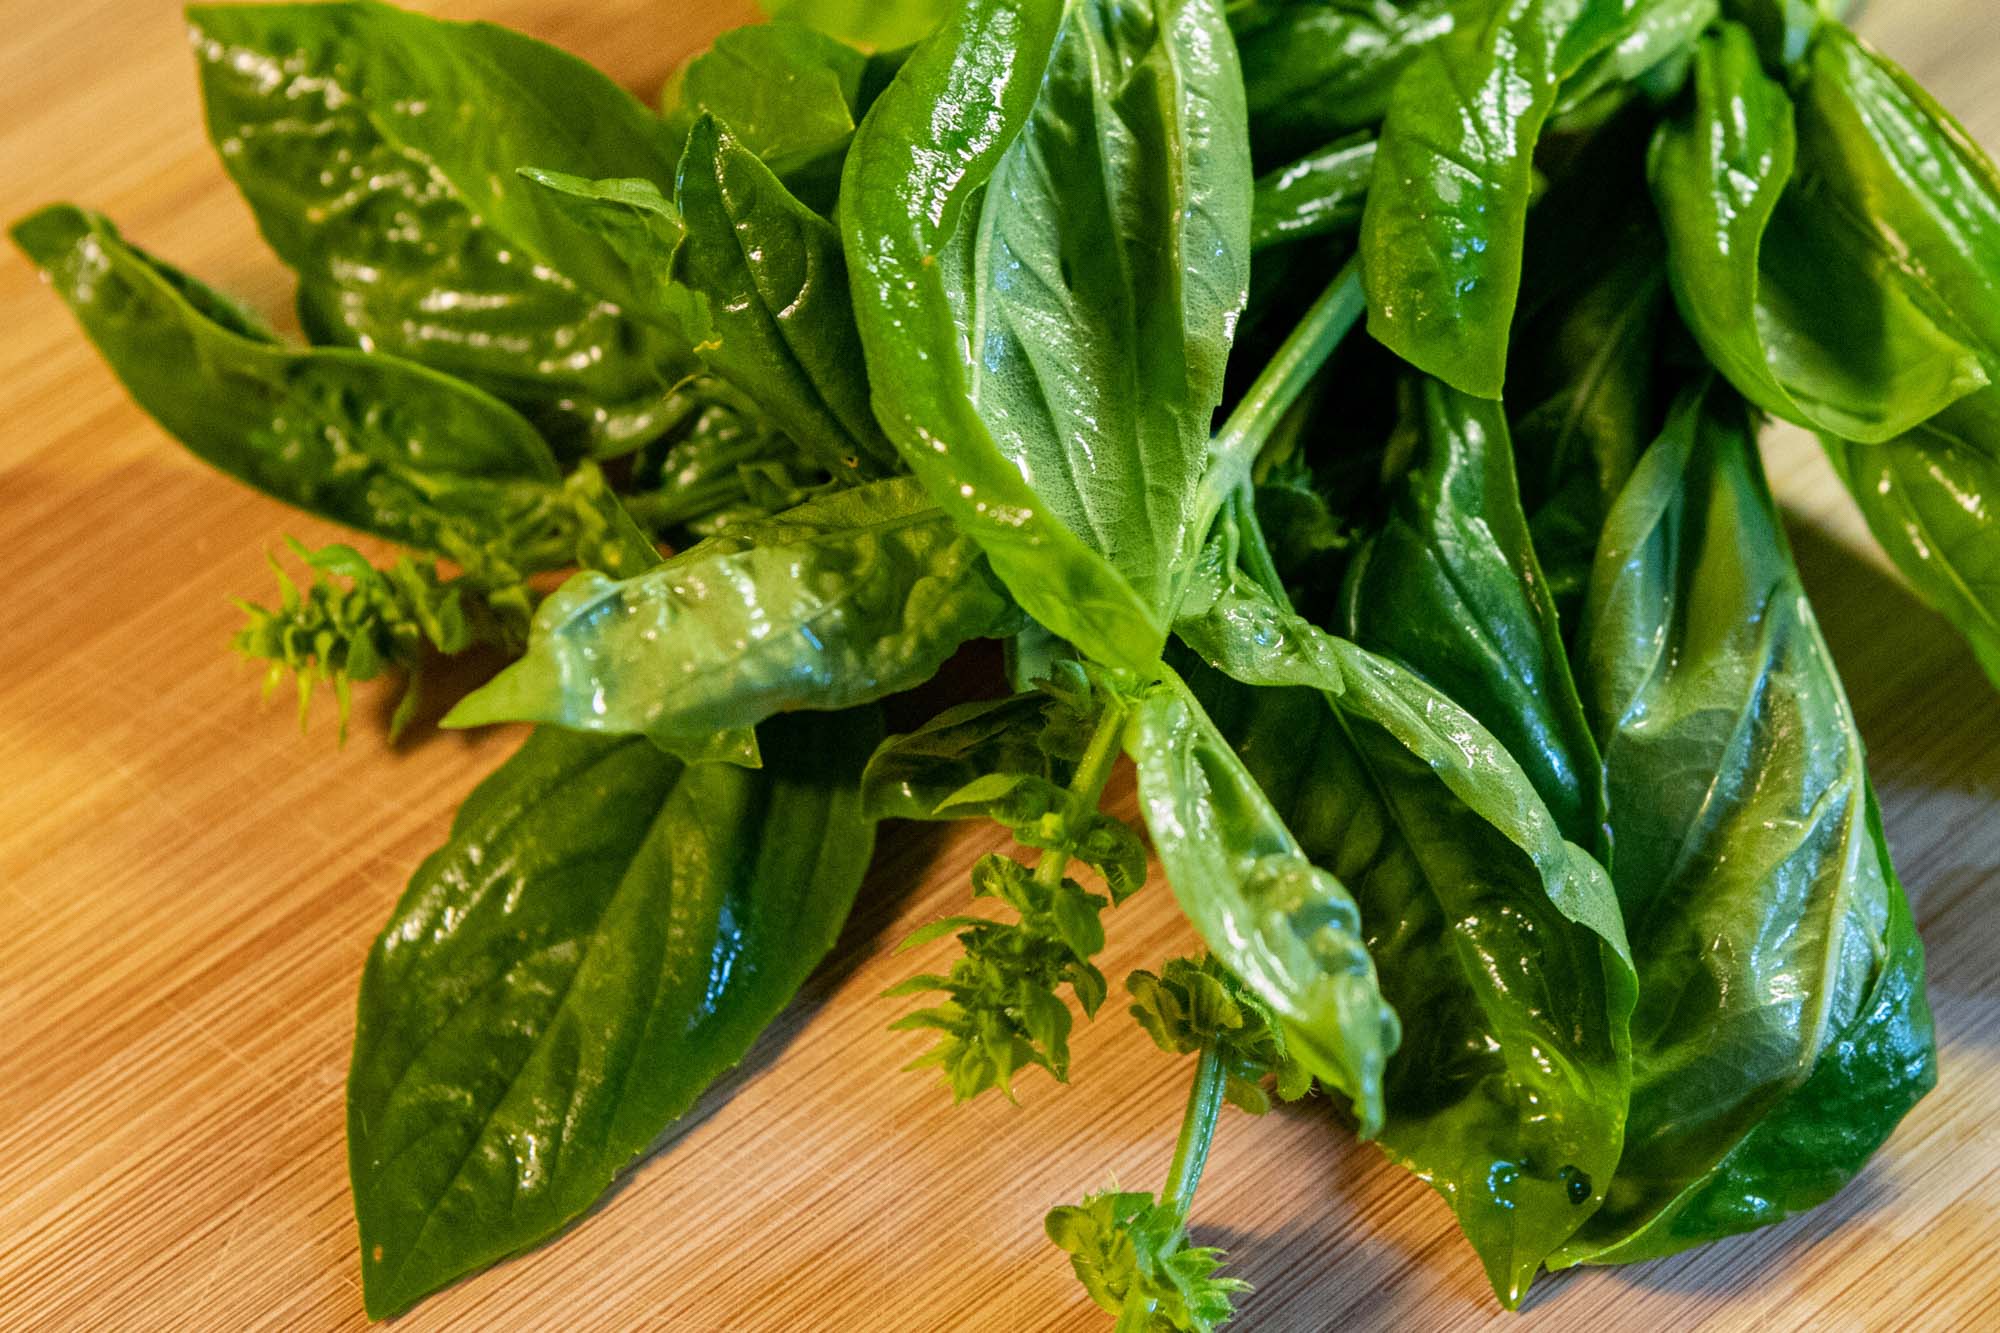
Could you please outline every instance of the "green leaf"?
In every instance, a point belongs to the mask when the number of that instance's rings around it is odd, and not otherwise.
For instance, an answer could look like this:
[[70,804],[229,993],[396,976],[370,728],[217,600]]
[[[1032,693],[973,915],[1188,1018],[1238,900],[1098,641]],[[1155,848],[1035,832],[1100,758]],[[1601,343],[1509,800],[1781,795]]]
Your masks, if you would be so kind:
[[686,344],[635,323],[591,288],[592,269],[575,245],[555,243],[533,193],[513,180],[524,162],[591,177],[639,175],[668,181],[675,158],[662,126],[622,90],[572,56],[497,27],[441,22],[379,4],[198,6],[188,14],[212,137],[273,248],[300,273],[300,318],[313,339],[402,355],[466,380],[517,406],[555,439],[602,455],[630,449],[655,432],[665,393],[691,366]]
[[889,75],[887,63],[800,23],[779,21],[727,31],[683,68],[665,93],[669,125],[684,138],[703,114],[715,116],[798,197],[820,212],[831,212],[846,151],[862,115]]
[[1486,0],[1420,0],[1401,4],[1388,0],[1240,0],[1230,5],[1230,21],[1241,53],[1251,137],[1260,166],[1300,155],[1339,135],[1377,124],[1388,108],[1394,84],[1422,48],[1443,38]]
[[1142,672],[1156,665],[1171,609],[1203,535],[1198,492],[1234,324],[1246,301],[1250,179],[1234,50],[1213,0],[1056,4],[976,0],[912,57],[862,125],[844,174],[842,224],[877,415],[907,462],[953,519],[979,542],[1026,613],[1096,660]]
[[1776,416],[1843,438],[1874,443],[1902,434],[1988,381],[1974,353],[1924,312],[1875,246],[1864,243],[1807,189],[1789,188],[1797,150],[1792,107],[1783,89],[1762,72],[1754,41],[1742,27],[1724,23],[1702,44],[1695,62],[1695,97],[1688,115],[1661,125],[1651,156],[1653,192],[1667,231],[1674,291],[1683,316],[1710,359],[1748,399]]
[[1629,1023],[1637,986],[1615,897],[1606,874],[1585,851],[1567,842],[1518,765],[1476,720],[1408,672],[1283,613],[1242,580],[1205,588],[1177,629],[1188,644],[1240,685],[1211,675],[1196,686],[1255,786],[1295,832],[1301,851],[1352,891],[1387,1000],[1402,1020],[1404,1039],[1385,1075],[1387,1116],[1380,1138],[1386,1150],[1446,1196],[1503,1302],[1517,1306],[1537,1269],[1602,1202],[1619,1156],[1631,1078]]
[[1639,966],[1640,1002],[1633,1021],[1634,1079],[1625,1150],[1606,1203],[1558,1258],[1560,1263],[1644,1260],[1776,1220],[1823,1201],[1850,1178],[1936,1077],[1930,1018],[1923,994],[1921,948],[1875,824],[1861,741],[1828,651],[1807,604],[1755,452],[1749,415],[1731,392],[1719,389],[1690,397],[1646,456],[1611,516],[1597,566],[1580,653],[1587,695],[1604,750],[1619,897]]
[[679,211],[653,181],[641,178],[591,179],[528,165],[517,168],[520,179],[548,196],[545,206],[551,231],[597,247],[609,257],[599,280],[636,319],[670,331],[681,343],[692,344],[709,336],[707,308],[674,280],[673,264],[686,233]]
[[776,721],[765,728],[766,769],[679,763],[648,744],[541,730],[461,807],[450,841],[419,869],[368,959],[348,1095],[349,1147],[369,1314],[385,1319],[460,1276],[543,1239],[580,1214],[722,1072],[737,1063],[833,943],[870,858],[873,825],[860,812],[857,778],[877,723],[861,712]]
[[1570,670],[1565,644],[1522,508],[1505,414],[1499,404],[1471,397],[1428,378],[1421,384],[1421,450],[1389,515],[1349,567],[1343,597],[1346,630],[1358,644],[1412,669],[1483,723],[1523,769],[1567,840],[1600,847],[1603,807],[1597,751]]
[[1127,746],[1138,768],[1141,805],[1159,858],[1181,907],[1219,961],[1276,1016],[1287,1048],[1310,1072],[1348,1097],[1365,1137],[1375,1136],[1383,1123],[1383,1071],[1400,1038],[1397,1016],[1382,996],[1353,898],[1334,876],[1314,866],[1248,771],[1196,702],[1179,687],[1161,687],[1142,701],[1128,731]]
[[1256,182],[1251,223],[1251,244],[1254,251],[1282,243],[1351,232],[1360,222],[1376,156],[1376,141],[1366,134],[1347,137],[1263,176]]
[[624,582],[580,573],[538,610],[526,656],[460,703],[444,721],[450,727],[530,720],[606,734],[644,734],[664,743],[684,743],[796,709],[840,709],[922,684],[964,641],[1011,632],[1018,618],[975,547],[906,477],[830,495],[765,523],[743,524]]
[[1880,544],[1918,593],[1961,631],[1988,676],[2000,687],[2000,514],[1995,507],[2000,491],[2000,391],[1990,389],[1967,397],[1903,436],[1882,445],[1859,445],[1828,438],[1822,443]]
[[771,170],[711,116],[702,116],[690,131],[675,194],[687,232],[675,261],[675,278],[706,299],[713,332],[699,350],[715,371],[749,397],[837,478],[868,479],[896,470],[896,453],[870,411],[868,382],[838,234],[832,225],[792,197]]
[[574,557],[572,542],[541,538],[554,506],[569,507],[557,485],[557,465],[541,438],[519,414],[481,391],[405,360],[346,349],[293,350],[232,316],[224,300],[125,243],[107,219],[59,204],[16,223],[12,238],[44,272],[141,407],[204,461],[260,490],[309,512],[415,547],[466,559],[469,547],[498,544],[529,568],[561,565]]
[[1504,381],[1509,332],[1520,282],[1524,231],[1534,180],[1533,152],[1565,78],[1626,33],[1639,0],[1491,0],[1444,37],[1422,47],[1396,85],[1382,125],[1376,171],[1361,230],[1372,334],[1418,368],[1469,394],[1498,399]]
[[760,0],[761,5],[773,18],[805,24],[841,40],[883,50],[916,42],[935,31],[954,7],[945,0]]

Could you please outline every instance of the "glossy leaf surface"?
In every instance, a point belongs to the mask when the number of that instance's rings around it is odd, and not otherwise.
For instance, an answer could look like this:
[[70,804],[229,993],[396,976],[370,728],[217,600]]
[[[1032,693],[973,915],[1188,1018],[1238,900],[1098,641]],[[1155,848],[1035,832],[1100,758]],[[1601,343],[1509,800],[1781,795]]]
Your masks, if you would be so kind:
[[1351,232],[1359,225],[1373,172],[1376,148],[1373,138],[1358,136],[1338,142],[1267,174],[1256,181],[1251,226],[1251,244],[1254,251],[1282,243]]
[[966,640],[1013,632],[1019,619],[979,552],[907,477],[834,494],[765,522],[737,526],[625,582],[588,572],[575,577],[538,610],[526,655],[452,710],[448,726],[529,720],[607,734],[644,734],[662,742],[684,743],[786,711],[845,708],[920,685]]
[[[535,529],[558,490],[556,462],[535,430],[513,410],[482,392],[409,362],[347,349],[296,350],[282,345],[220,297],[126,243],[107,220],[68,206],[54,206],[15,224],[13,239],[45,273],[138,403],[202,460],[274,497],[313,513],[419,548],[462,557],[468,545],[515,541]],[[549,551],[550,563],[564,563],[569,550]]]
[[1364,1138],[1381,1133],[1385,1115],[1382,1075],[1401,1033],[1396,1016],[1382,996],[1354,900],[1334,876],[1312,863],[1230,746],[1192,697],[1177,685],[1159,688],[1139,704],[1128,730],[1127,746],[1138,768],[1141,804],[1153,843],[1178,901],[1217,959],[1278,1017],[1288,1052],[1318,1078],[1347,1095]]
[[1347,632],[1359,645],[1409,667],[1482,722],[1523,769],[1566,839],[1593,848],[1601,843],[1602,804],[1597,753],[1570,670],[1565,643],[1520,500],[1505,413],[1500,406],[1426,379],[1420,390],[1422,425],[1418,455],[1388,518],[1349,566],[1343,598]]
[[738,1062],[836,939],[872,852],[873,824],[860,813],[858,774],[879,725],[868,711],[782,720],[764,728],[765,769],[680,763],[641,739],[616,740],[541,729],[464,803],[447,844],[419,868],[367,961],[348,1094],[349,1155],[361,1235],[365,1297],[372,1317],[389,1317],[452,1280],[545,1237],[581,1213],[723,1072]]
[[1227,31],[1212,0],[1117,5],[979,0],[921,49],[875,105],[850,152],[843,188],[843,227],[877,415],[911,467],[955,521],[987,550],[997,573],[1033,617],[1102,662],[1145,671],[1156,662],[1172,606],[1201,539],[1197,494],[1234,325],[1246,299],[1250,185],[1239,77]]
[[1638,0],[1495,0],[1460,22],[1447,37],[1422,47],[1398,82],[1382,125],[1376,172],[1361,232],[1372,334],[1418,368],[1469,394],[1498,399],[1504,381],[1509,333],[1521,276],[1523,237],[1534,179],[1533,152],[1565,77],[1622,35]]
[[1711,360],[1745,396],[1773,415],[1846,438],[1876,443],[1903,433],[1987,381],[1974,353],[1921,310],[1884,260],[1804,190],[1791,189],[1797,152],[1792,103],[1781,86],[1764,73],[1748,30],[1726,23],[1704,42],[1696,58],[1694,103],[1686,116],[1662,125],[1651,156],[1653,191],[1667,232],[1674,291],[1683,316]]
[[588,176],[670,176],[674,160],[657,123],[631,98],[576,58],[502,29],[438,21],[373,4],[195,7],[189,17],[212,137],[273,247],[300,273],[300,318],[313,339],[402,355],[472,382],[520,408],[555,439],[602,454],[622,451],[651,435],[663,396],[690,364],[686,345],[635,322],[579,283],[573,247],[552,245],[514,168],[527,164]]
[[1615,898],[1605,872],[1584,850],[1566,842],[1524,773],[1476,719],[1408,672],[1286,614],[1239,580],[1203,590],[1214,599],[1177,627],[1183,639],[1231,681],[1211,677],[1196,688],[1255,780],[1312,860],[1353,892],[1386,999],[1403,1022],[1404,1042],[1387,1070],[1384,1148],[1447,1198],[1504,1303],[1518,1305],[1539,1267],[1602,1202],[1620,1151],[1631,1074],[1628,1025],[1637,989]]
[[[1902,892],[1874,830],[1862,746],[1847,701],[1802,589],[1751,443],[1750,419],[1735,396],[1722,388],[1686,399],[1615,507],[1600,551],[1580,653],[1587,700],[1603,747],[1618,894],[1640,970],[1640,1002],[1633,1021],[1634,1085],[1625,1151],[1608,1200],[1563,1255],[1565,1263],[1640,1260],[1772,1221],[1822,1201],[1850,1177],[1936,1077],[1920,955]],[[1846,1107],[1839,1122],[1816,1123],[1829,1097]]]

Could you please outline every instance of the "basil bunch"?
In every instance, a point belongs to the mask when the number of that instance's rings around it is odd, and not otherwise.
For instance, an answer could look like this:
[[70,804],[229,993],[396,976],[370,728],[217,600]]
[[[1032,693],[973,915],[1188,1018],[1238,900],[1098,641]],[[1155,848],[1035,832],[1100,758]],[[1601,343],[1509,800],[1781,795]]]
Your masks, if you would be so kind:
[[[1048,1233],[1121,1330],[1214,1329],[1246,1290],[1189,1232],[1193,1201],[1222,1112],[1310,1094],[1444,1194],[1510,1307],[1542,1268],[1648,1259],[1780,1219],[1838,1191],[1936,1079],[1920,941],[1888,855],[1851,710],[1800,583],[1754,444],[1765,415],[1816,430],[1890,556],[2000,671],[2000,176],[1942,108],[1820,7],[1800,0],[1057,0],[784,4],[784,21],[728,34],[676,76],[659,115],[577,60],[515,34],[353,2],[191,10],[210,132],[272,246],[299,274],[300,346],[73,206],[45,208],[13,230],[141,405],[203,460],[279,498],[411,550],[380,570],[346,546],[297,552],[317,581],[251,613],[242,650],[334,688],[480,645],[516,659],[445,720],[540,727],[464,804],[446,845],[420,866],[368,960],[347,1101],[367,1309],[379,1318],[563,1228],[748,1048],[837,938],[883,818],[996,820],[1036,856],[982,860],[971,887],[1002,910],[937,922],[959,958],[894,990],[942,998],[906,1016],[957,1099],[1071,1073],[1068,1034],[1112,996],[1095,958],[1148,871],[1142,833],[1099,808],[1120,757],[1135,762],[1145,835],[1207,950],[1124,980],[1139,1027],[1196,1068],[1172,1169],[1160,1193],[1105,1191],[1050,1212]],[[1005,641],[1011,682],[885,740],[880,711],[976,638]]]

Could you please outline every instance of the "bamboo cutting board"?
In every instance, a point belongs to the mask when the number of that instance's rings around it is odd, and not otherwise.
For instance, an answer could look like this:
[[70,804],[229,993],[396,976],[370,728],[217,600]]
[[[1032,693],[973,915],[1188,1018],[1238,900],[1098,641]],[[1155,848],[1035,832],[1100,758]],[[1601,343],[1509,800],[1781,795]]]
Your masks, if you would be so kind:
[[[336,533],[250,494],[180,454],[125,396],[21,258],[0,262],[0,1148],[0,1328],[350,1329],[364,1325],[342,1142],[342,1088],[359,970],[374,930],[461,798],[519,739],[426,734],[398,752],[380,739],[392,693],[363,691],[345,750],[326,714],[301,738],[283,700],[260,706],[253,669],[226,654],[234,596],[270,597],[263,553],[289,532],[317,545]],[[1929,948],[1943,1080],[1857,1182],[1815,1214],[1662,1263],[1545,1280],[1519,1324],[1501,1313],[1439,1199],[1308,1109],[1225,1119],[1196,1214],[1200,1239],[1227,1247],[1257,1288],[1242,1330],[2000,1327],[2000,700],[1954,635],[1884,572],[1824,464],[1798,439],[1770,450],[1803,565],[1871,749],[1890,834]],[[954,1110],[930,1077],[897,1072],[922,1039],[883,1030],[904,1004],[874,997],[931,958],[888,953],[912,926],[959,909],[970,863],[1003,835],[892,827],[846,938],[788,1015],[608,1201],[554,1245],[460,1284],[402,1321],[408,1327],[814,1331],[1107,1330],[1039,1231],[1044,1210],[1111,1179],[1154,1188],[1165,1169],[1189,1074],[1116,1016],[1080,1030],[1071,1088],[1025,1078],[1022,1108],[990,1099]],[[206,147],[178,11],[163,0],[4,0],[0,23],[0,197],[8,216],[61,197],[109,212],[138,241],[286,321],[289,286]],[[581,53],[649,97],[677,59],[745,16],[746,6],[682,0],[454,0],[440,9],[510,23]],[[2000,14],[1990,0],[1879,0],[1864,27],[1992,146],[2000,146]],[[1190,945],[1162,886],[1113,915],[1112,977]]]

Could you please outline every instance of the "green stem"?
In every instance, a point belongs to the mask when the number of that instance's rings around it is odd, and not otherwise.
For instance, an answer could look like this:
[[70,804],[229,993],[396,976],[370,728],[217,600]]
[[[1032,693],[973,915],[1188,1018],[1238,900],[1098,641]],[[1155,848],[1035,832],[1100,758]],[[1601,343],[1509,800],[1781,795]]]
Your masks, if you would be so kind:
[[[1107,698],[1091,738],[1069,786],[1066,815],[1071,826],[1079,824],[1097,809],[1122,749],[1125,709],[1122,701],[1114,696]],[[1036,883],[1052,890],[1061,883],[1070,858],[1066,851],[1053,847],[1044,853],[1035,870]]]
[[1241,555],[1249,572],[1277,605],[1288,611],[1294,609],[1267,543],[1256,511],[1254,486],[1247,484],[1237,492],[1233,500],[1239,529]]
[[1184,1228],[1193,1198],[1205,1167],[1224,1099],[1227,1075],[1216,1041],[1211,1040],[1202,1047],[1175,1150],[1161,1198],[1161,1206],[1170,1209]]
[[1249,480],[1256,459],[1267,438],[1367,309],[1358,256],[1351,258],[1286,339],[1210,444],[1208,471],[1203,480],[1200,530],[1205,531],[1231,496]]

